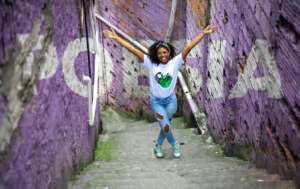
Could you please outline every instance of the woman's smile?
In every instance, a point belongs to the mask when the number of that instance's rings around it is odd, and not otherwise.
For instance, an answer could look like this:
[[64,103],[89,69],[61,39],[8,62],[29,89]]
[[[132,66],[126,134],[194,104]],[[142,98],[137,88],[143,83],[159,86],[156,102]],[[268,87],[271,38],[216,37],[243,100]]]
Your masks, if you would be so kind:
[[160,58],[163,60],[161,61],[166,61],[168,59],[165,57]]

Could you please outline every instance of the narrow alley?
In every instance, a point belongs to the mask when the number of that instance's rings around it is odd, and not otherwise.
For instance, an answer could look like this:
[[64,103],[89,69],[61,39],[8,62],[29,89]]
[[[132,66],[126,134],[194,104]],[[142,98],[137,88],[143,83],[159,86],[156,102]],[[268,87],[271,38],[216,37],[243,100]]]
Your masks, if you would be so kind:
[[142,188],[265,189],[300,189],[300,0],[62,0],[0,0],[0,189]]

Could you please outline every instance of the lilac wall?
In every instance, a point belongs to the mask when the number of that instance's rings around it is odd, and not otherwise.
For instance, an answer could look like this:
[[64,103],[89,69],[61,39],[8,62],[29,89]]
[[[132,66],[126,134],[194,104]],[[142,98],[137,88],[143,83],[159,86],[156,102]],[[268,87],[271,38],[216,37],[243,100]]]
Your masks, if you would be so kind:
[[[6,15],[5,19],[1,18],[1,24],[2,29],[1,36],[1,82],[0,113],[1,121],[0,188],[64,188],[73,175],[81,169],[83,165],[93,160],[93,151],[94,143],[98,136],[100,115],[99,104],[96,110],[94,127],[87,124],[88,115],[87,98],[70,88],[67,83],[80,79],[70,70],[74,69],[74,73],[84,72],[88,76],[87,65],[87,53],[74,54],[67,50],[72,47],[74,52],[79,46],[70,46],[71,42],[79,38],[79,19],[76,1],[35,1],[29,2],[15,1],[11,4],[1,3]],[[62,62],[64,55],[71,60],[77,61]],[[84,37],[82,39],[81,46],[86,46]],[[64,71],[64,67],[69,67],[68,71]],[[85,85],[81,83],[80,87],[84,89]],[[88,35],[92,37],[90,30]]]
[[[196,97],[200,106],[206,111],[211,132],[219,143],[226,142],[228,154],[251,160],[260,168],[265,168],[271,173],[279,173],[282,179],[293,179],[300,183],[300,92],[300,76],[299,72],[300,44],[299,40],[300,22],[296,15],[300,14],[300,4],[296,1],[274,1],[266,0],[232,1],[227,0],[223,1],[210,1],[210,9],[211,23],[220,27],[219,31],[209,37],[209,41],[202,41],[200,45],[203,56],[200,60],[187,60],[187,64],[191,67],[197,67],[202,78],[202,86]],[[206,1],[188,1],[187,8],[187,39],[192,39],[202,30],[201,22],[206,15],[201,7]],[[210,50],[206,56],[206,47]],[[228,20],[224,19],[227,15]]]
[[[196,53],[195,56],[187,56],[186,63],[185,67],[188,75],[184,78],[187,80],[189,88],[194,98],[197,100],[200,107],[204,107],[205,103],[207,103],[206,95],[207,87],[207,79],[208,71],[207,58],[208,54],[206,48],[207,50],[207,45],[208,39],[204,38],[199,44],[197,44],[195,48],[199,48],[199,52]],[[195,0],[191,1],[187,1],[186,12],[186,40],[192,40],[200,34],[204,29],[208,21],[209,15],[209,2],[205,0],[203,1],[198,1]],[[191,117],[191,112],[188,104],[186,100],[184,103],[184,113],[187,117]],[[190,74],[193,69],[196,74]],[[199,76],[200,80],[196,78]],[[199,87],[196,85],[199,84]]]

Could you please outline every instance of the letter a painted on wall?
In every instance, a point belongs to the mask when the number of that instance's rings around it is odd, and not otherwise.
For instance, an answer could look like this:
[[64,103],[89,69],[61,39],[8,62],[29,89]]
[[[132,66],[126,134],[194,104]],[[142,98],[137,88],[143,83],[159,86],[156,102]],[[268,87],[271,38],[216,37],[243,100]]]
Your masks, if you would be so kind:
[[[269,40],[257,39],[252,49],[247,60],[247,67],[245,67],[244,72],[239,74],[238,80],[236,84],[230,92],[229,99],[240,97],[244,97],[248,90],[249,89],[260,91],[267,90],[269,98],[282,98],[281,89],[281,82],[280,77],[277,66],[275,62],[275,58],[273,53],[271,52]],[[261,61],[263,68],[264,77],[258,78],[254,78],[253,75],[257,67],[259,60]]]

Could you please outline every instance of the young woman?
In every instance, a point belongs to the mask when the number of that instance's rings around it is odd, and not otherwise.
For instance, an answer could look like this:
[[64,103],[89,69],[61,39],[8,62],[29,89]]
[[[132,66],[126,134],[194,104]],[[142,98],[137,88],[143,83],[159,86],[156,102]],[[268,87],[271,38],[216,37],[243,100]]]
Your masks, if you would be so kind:
[[157,157],[163,157],[161,146],[165,138],[167,138],[168,142],[172,145],[173,149],[173,153],[174,157],[180,157],[179,145],[175,139],[173,134],[171,130],[171,121],[173,116],[177,109],[177,101],[174,90],[177,80],[177,76],[179,68],[184,62],[184,60],[193,47],[202,40],[203,37],[207,34],[213,33],[218,30],[218,26],[210,25],[191,42],[179,55],[175,56],[175,50],[173,46],[160,40],[149,47],[147,56],[137,49],[136,50],[133,46],[116,35],[115,31],[112,28],[111,31],[106,30],[102,33],[109,38],[114,39],[144,62],[143,64],[146,66],[149,72],[151,93],[150,100],[151,107],[159,123],[161,128],[158,139],[154,148]]

